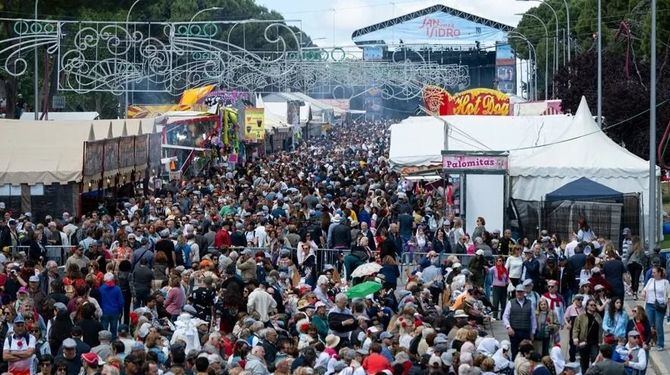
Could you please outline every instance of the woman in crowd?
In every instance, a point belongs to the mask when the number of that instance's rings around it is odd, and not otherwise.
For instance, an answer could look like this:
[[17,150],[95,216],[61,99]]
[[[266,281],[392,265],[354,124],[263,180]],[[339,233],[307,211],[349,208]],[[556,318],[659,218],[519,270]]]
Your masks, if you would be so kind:
[[643,244],[638,236],[633,236],[631,240],[632,241],[631,246],[630,254],[628,258],[627,268],[631,276],[631,290],[633,294],[633,299],[637,300],[639,286],[640,276],[642,274],[645,254],[644,253]]
[[670,303],[670,283],[665,276],[665,272],[661,267],[655,266],[652,270],[652,277],[647,283],[643,289],[642,296],[646,303],[646,310],[647,316],[652,326],[652,330],[656,332],[656,351],[664,351],[664,328],[663,323],[668,313],[668,303]]
[[515,288],[518,284],[522,275],[523,259],[521,256],[522,247],[519,245],[514,245],[509,256],[506,260],[505,267],[507,269],[510,281]]
[[603,321],[603,331],[606,338],[609,337],[606,341],[610,340],[610,343],[614,343],[615,341],[626,337],[628,324],[628,315],[624,308],[623,300],[618,297],[614,297],[607,305]]
[[549,302],[543,298],[539,302],[537,307],[536,316],[537,328],[533,343],[536,351],[544,356],[549,355],[550,346],[554,343],[556,335],[560,327],[559,321],[554,311],[549,308]]

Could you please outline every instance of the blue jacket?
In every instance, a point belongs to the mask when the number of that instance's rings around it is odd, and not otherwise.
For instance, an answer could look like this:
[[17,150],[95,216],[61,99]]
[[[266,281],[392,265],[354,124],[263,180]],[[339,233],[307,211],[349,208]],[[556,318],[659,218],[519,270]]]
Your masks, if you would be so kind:
[[118,315],[122,314],[124,305],[124,299],[120,287],[116,286],[117,285],[111,286],[104,284],[98,289],[101,295],[101,308],[103,312],[103,315]]

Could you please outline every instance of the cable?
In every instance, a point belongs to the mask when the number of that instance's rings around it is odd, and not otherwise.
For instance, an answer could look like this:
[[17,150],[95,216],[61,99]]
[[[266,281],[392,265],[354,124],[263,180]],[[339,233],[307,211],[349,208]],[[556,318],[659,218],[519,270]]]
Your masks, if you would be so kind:
[[[636,118],[641,116],[648,112],[651,109],[647,109],[643,111],[619,122],[605,127],[601,129],[588,133],[558,141],[536,146],[531,146],[512,149],[507,151],[520,151],[533,149],[550,146],[567,142],[598,133],[616,127]],[[670,99],[667,99],[657,104],[656,108],[670,101]]]

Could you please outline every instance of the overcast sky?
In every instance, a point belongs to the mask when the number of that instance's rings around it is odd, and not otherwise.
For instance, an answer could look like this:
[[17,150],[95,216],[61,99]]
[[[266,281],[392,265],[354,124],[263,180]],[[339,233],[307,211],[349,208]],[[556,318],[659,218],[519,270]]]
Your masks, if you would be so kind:
[[514,13],[521,13],[538,3],[532,2],[509,0],[475,0],[461,1],[449,0],[443,1],[407,0],[265,0],[255,0],[259,4],[279,12],[287,19],[301,20],[302,28],[313,39],[315,44],[322,46],[347,46],[352,45],[351,35],[354,30],[422,9],[437,4],[443,4],[457,9],[512,26],[516,26],[521,18]]

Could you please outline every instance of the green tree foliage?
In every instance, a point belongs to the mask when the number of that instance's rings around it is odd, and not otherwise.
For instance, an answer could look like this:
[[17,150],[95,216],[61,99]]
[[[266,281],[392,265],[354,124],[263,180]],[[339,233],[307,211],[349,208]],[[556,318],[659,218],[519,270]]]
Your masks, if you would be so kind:
[[[602,0],[603,64],[603,114],[606,119],[606,131],[609,136],[643,158],[648,158],[648,124],[649,95],[650,17],[650,0]],[[597,98],[597,68],[596,43],[597,17],[596,0],[568,0],[570,6],[571,32],[576,48],[572,63],[561,68],[552,79],[556,87],[556,97],[562,99],[564,110],[574,112],[582,96],[586,97],[591,109],[595,111]],[[666,21],[670,16],[670,0],[657,0],[657,103],[670,99],[670,23]],[[538,88],[543,86],[544,64],[544,30],[538,21],[530,17],[524,16],[518,26],[517,31],[527,36],[538,47]],[[657,109],[657,136],[659,140],[670,120],[670,103],[665,103]],[[553,14],[544,4],[528,10],[546,22],[551,34],[555,24]],[[559,11],[559,27],[566,27],[564,0],[549,0],[549,4]],[[515,39],[511,41],[524,59],[528,56],[525,41]],[[551,63],[554,49],[549,49]],[[621,31],[630,29],[630,36]],[[666,162],[670,163],[670,157],[666,157]]]

